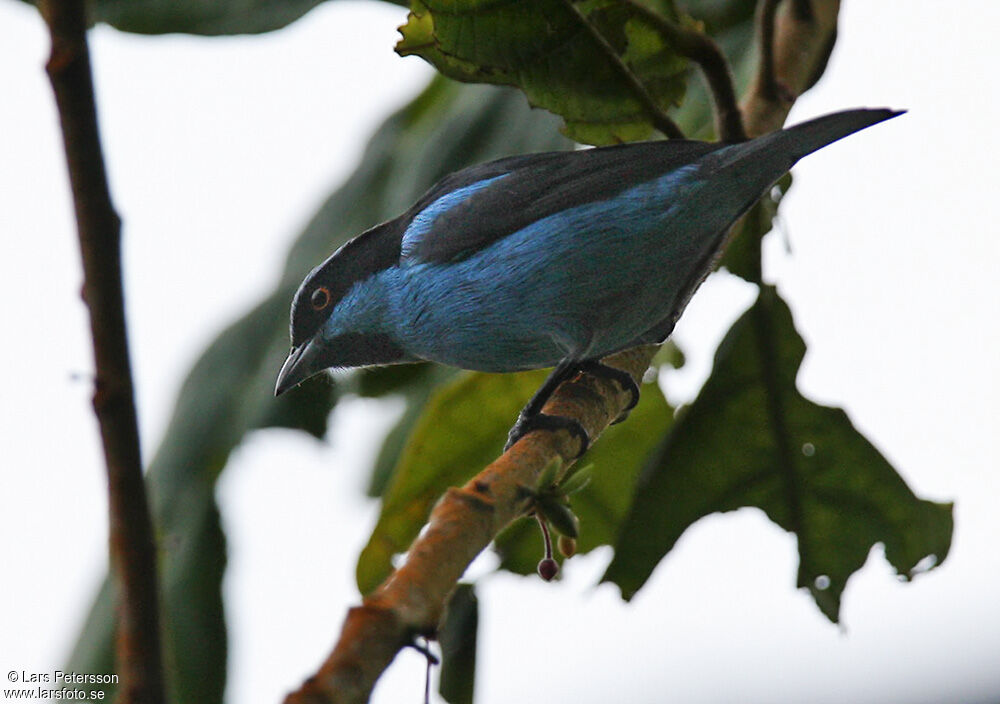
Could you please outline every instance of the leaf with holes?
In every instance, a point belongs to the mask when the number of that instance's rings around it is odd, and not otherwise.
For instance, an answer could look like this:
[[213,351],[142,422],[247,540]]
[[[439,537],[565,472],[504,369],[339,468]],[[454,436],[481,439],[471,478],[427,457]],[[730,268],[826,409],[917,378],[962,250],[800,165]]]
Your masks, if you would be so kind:
[[884,543],[886,558],[905,579],[926,566],[941,563],[949,553],[953,524],[951,505],[918,499],[883,456],[856,430],[843,410],[814,404],[797,391],[795,380],[806,346],[795,330],[790,311],[771,286],[764,288],[754,306],[735,323],[718,349],[712,374],[691,406],[683,411],[658,450],[651,457],[638,484],[636,498],[604,580],[618,583],[625,597],[631,599],[688,526],[704,516],[748,506],[761,508],[771,520],[797,536],[800,559],[798,586],[808,588],[823,614],[836,623],[841,599],[848,578],[863,565],[873,544]]

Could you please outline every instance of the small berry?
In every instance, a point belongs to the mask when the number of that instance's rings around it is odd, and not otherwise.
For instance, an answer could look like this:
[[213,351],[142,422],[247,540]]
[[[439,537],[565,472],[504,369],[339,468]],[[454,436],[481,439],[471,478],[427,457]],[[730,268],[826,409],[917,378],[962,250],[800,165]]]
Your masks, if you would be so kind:
[[555,560],[551,558],[545,558],[538,563],[537,570],[542,579],[546,581],[551,581],[558,574],[559,566]]
[[568,558],[575,555],[577,548],[576,539],[564,535],[560,535],[557,542],[558,549],[562,555]]

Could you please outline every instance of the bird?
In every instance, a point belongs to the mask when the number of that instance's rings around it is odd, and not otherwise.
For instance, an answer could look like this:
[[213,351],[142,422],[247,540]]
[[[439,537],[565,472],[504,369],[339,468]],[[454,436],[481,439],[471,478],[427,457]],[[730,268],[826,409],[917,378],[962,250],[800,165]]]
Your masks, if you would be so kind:
[[591,439],[575,419],[541,413],[546,401],[562,382],[584,372],[613,379],[631,395],[627,410],[638,400],[639,390],[629,374],[599,362],[603,357],[631,347],[666,341],[696,289],[719,260],[731,226],[801,158],[853,133],[903,113],[897,110],[860,108],[833,113],[745,141],[731,143],[673,139],[513,156],[465,168],[443,178],[402,215],[367,230],[342,246],[306,276],[292,299],[290,318],[291,351],[277,374],[276,396],[323,370],[429,361],[469,370],[507,372],[553,367],[553,371],[518,416],[507,438],[506,450],[531,431],[565,429],[580,438],[581,455]]

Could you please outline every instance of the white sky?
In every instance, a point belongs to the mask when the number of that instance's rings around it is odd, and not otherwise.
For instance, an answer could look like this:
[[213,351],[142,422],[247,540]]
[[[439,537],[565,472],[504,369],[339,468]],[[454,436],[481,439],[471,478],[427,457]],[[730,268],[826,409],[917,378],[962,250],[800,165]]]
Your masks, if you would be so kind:
[[[840,629],[830,625],[795,584],[795,540],[751,509],[705,520],[690,530],[633,603],[624,606],[612,587],[592,588],[610,557],[605,553],[572,560],[562,585],[502,575],[482,579],[479,702],[565,701],[802,702],[1000,701],[1000,568],[997,455],[1000,348],[996,174],[1000,104],[991,93],[1000,5],[988,0],[958,3],[845,1],[840,39],[826,77],[795,109],[792,122],[845,107],[889,105],[911,113],[811,156],[796,169],[796,184],[782,211],[793,254],[772,241],[765,268],[789,301],[810,350],[798,383],[811,399],[843,406],[923,498],[957,501],[953,551],[943,567],[909,585],[896,582],[878,547],[846,589]],[[138,38],[100,27],[91,34],[105,143],[115,201],[124,219],[128,304],[144,446],[149,457],[162,434],[181,375],[218,329],[257,301],[276,281],[288,245],[325,195],[351,170],[375,124],[422,86],[430,71],[417,59],[392,54],[399,8],[345,1],[325,5],[288,30],[251,39]],[[61,665],[106,563],[106,504],[101,456],[85,378],[92,367],[75,236],[56,120],[44,71],[47,41],[36,11],[18,2],[1,0],[0,10],[0,324],[7,334],[0,361],[7,374],[0,408],[2,576],[0,670],[52,671]],[[354,402],[338,406],[329,443],[289,432],[257,433],[235,455],[220,483],[219,496],[231,551],[225,590],[232,639],[229,702],[274,703],[315,668],[334,641],[346,608],[355,602],[353,564],[377,513],[375,504],[360,499],[365,463],[398,410],[392,402]],[[690,398],[708,371],[708,357],[751,293],[732,278],[716,277],[698,293],[676,333],[690,364],[665,380],[675,400]],[[376,691],[375,702],[420,701],[423,664],[415,653],[403,653]]]

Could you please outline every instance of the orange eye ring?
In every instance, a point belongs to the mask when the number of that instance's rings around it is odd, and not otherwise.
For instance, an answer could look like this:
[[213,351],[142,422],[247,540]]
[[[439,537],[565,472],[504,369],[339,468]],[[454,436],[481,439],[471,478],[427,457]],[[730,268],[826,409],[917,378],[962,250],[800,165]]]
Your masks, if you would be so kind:
[[313,291],[310,297],[310,303],[313,309],[317,311],[323,310],[325,308],[329,305],[331,299],[329,291],[326,287],[321,286]]

